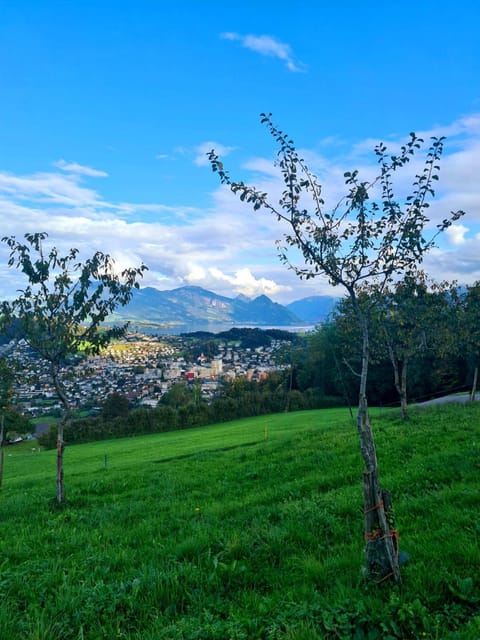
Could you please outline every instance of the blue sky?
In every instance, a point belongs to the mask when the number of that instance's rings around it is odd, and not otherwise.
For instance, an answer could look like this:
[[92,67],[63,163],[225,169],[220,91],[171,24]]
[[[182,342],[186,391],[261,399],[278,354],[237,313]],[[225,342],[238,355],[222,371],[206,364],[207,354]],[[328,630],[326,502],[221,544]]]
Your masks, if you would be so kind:
[[[99,248],[113,255],[121,267],[145,262],[150,268],[144,283],[164,290],[193,283],[226,295],[265,293],[283,304],[311,294],[332,292],[323,278],[301,282],[278,261],[274,242],[283,231],[266,213],[253,213],[223,190],[205,160],[205,151],[215,146],[236,178],[251,179],[276,194],[280,184],[273,168],[274,144],[258,121],[261,111],[273,112],[275,122],[292,136],[313,169],[320,177],[329,203],[342,194],[342,172],[357,167],[368,175],[376,161],[371,150],[380,139],[394,146],[413,130],[428,135],[447,134],[438,198],[432,208],[432,223],[454,209],[465,209],[467,214],[424,264],[432,276],[470,282],[480,278],[480,45],[478,34],[480,11],[475,0],[451,2],[398,2],[248,1],[110,1],[0,0],[0,234],[22,237],[25,232],[48,231],[51,242],[62,248],[78,246],[86,257]],[[0,246],[0,296],[10,295],[22,282],[6,267],[7,248]]]

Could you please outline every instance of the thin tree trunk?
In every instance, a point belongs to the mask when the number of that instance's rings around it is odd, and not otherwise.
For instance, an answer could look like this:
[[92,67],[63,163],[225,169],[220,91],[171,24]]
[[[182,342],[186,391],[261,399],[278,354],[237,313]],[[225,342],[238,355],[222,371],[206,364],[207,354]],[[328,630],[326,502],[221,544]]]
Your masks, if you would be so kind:
[[[394,581],[400,581],[400,574],[398,562],[398,550],[396,531],[391,530],[386,514],[384,496],[386,492],[382,492],[379,481],[378,468],[374,439],[369,418],[366,391],[368,374],[369,346],[368,317],[356,308],[362,329],[362,364],[359,393],[359,402],[357,418],[357,427],[360,438],[360,445],[366,468],[363,478],[364,508],[365,517],[366,567],[368,577],[378,583],[391,577]],[[389,512],[391,513],[391,502],[389,497]]]
[[342,387],[342,392],[345,400],[348,407],[351,418],[353,418],[353,412],[352,407],[345,382],[344,376],[339,364],[335,351],[332,346],[332,352],[336,368],[339,375]]
[[56,468],[56,498],[58,504],[62,504],[65,499],[64,472],[63,467],[64,439],[64,423],[62,419],[57,428],[57,445]]
[[478,366],[475,366],[472,387],[470,395],[470,400],[471,402],[475,401],[476,396],[476,392],[478,377]]
[[4,446],[5,424],[5,416],[2,411],[0,418],[0,489],[3,484],[4,457]]
[[289,412],[290,408],[290,399],[291,393],[293,386],[293,367],[292,363],[290,363],[288,383],[288,388],[286,396],[286,400],[284,412]]
[[408,419],[407,390],[407,362],[406,357],[402,363],[401,375],[400,392],[401,414],[403,419]]
[[58,504],[62,504],[65,500],[64,470],[63,469],[63,457],[65,445],[64,440],[64,426],[69,422],[70,416],[70,408],[66,394],[58,375],[58,371],[55,369],[52,373],[52,377],[57,394],[64,408],[64,414],[61,420],[58,424],[57,431],[57,445],[56,468],[56,498]]
[[408,417],[407,398],[407,362],[405,358],[402,362],[400,373],[400,366],[399,361],[387,337],[387,341],[390,359],[393,367],[394,375],[394,385],[398,394],[400,399],[401,415],[404,420]]
[[401,400],[401,388],[400,379],[399,364],[395,354],[393,350],[389,344],[389,349],[390,359],[392,363],[394,374],[394,385],[398,394]]
[[362,332],[362,360],[359,393],[359,401],[357,417],[357,426],[359,433],[361,450],[367,470],[377,475],[377,462],[373,436],[370,425],[368,411],[368,406],[366,392],[368,374],[369,354],[369,346],[368,319],[362,314],[361,318]]

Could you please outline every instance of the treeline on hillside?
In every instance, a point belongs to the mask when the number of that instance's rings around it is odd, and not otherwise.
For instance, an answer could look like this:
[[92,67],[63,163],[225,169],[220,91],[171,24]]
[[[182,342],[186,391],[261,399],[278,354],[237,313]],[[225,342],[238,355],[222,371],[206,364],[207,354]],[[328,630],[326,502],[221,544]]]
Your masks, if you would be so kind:
[[[308,389],[304,392],[289,388],[290,375],[286,372],[276,372],[259,383],[240,378],[231,383],[224,383],[219,396],[209,403],[202,399],[198,384],[177,383],[164,396],[156,408],[129,408],[127,399],[119,394],[112,394],[107,400],[100,416],[77,419],[66,425],[64,432],[65,441],[69,444],[179,430],[247,417],[263,415],[288,411],[337,406],[343,402],[341,398],[324,396],[319,389]],[[47,448],[55,448],[57,436],[56,428],[53,424],[49,431],[39,436],[39,444]]]
[[32,434],[33,426],[29,419],[21,414],[15,407],[5,407],[0,414],[0,421],[3,421],[3,440],[0,444],[3,445],[14,442],[18,438],[22,438],[27,434]]
[[278,329],[266,329],[243,327],[232,327],[232,328],[215,334],[207,331],[199,331],[181,334],[185,341],[185,354],[190,360],[194,360],[201,355],[211,358],[215,356],[218,352],[220,344],[233,344],[237,345],[242,349],[254,349],[271,346],[273,340],[283,341],[289,343],[296,343],[299,337],[291,331]]
[[[399,404],[403,418],[407,417],[407,403],[426,400],[432,397],[460,391],[471,391],[472,400],[475,396],[480,356],[480,283],[462,288],[446,283],[437,283],[429,279],[420,271],[414,275],[410,275],[386,288],[366,287],[356,302],[368,318],[370,336],[368,394],[370,404]],[[323,351],[329,351],[336,371],[331,374],[336,380],[336,389],[342,389],[346,397],[354,398],[360,369],[362,340],[356,311],[350,300],[346,299],[339,303],[330,320],[313,339],[323,345]],[[314,355],[323,352],[320,347],[310,349]],[[308,372],[314,369],[310,366],[306,366]]]
[[0,346],[6,344],[13,338],[19,336],[19,322],[17,319],[13,319],[7,323],[0,323]]
[[287,330],[267,328],[267,329],[244,327],[232,327],[232,328],[218,333],[214,333],[206,331],[199,331],[181,334],[183,337],[193,337],[206,340],[216,340],[224,342],[239,342],[243,348],[255,348],[270,344],[272,339],[287,341],[294,341],[297,335]]

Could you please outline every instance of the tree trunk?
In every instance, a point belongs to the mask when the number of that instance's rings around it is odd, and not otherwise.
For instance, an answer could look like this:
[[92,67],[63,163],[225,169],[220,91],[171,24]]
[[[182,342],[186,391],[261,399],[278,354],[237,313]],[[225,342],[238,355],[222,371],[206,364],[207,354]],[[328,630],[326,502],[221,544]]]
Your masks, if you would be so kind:
[[[369,418],[366,391],[368,373],[369,345],[368,319],[363,312],[357,311],[362,329],[362,364],[359,393],[359,402],[357,418],[357,427],[360,439],[360,446],[366,469],[363,478],[366,547],[365,551],[367,576],[371,579],[379,583],[391,577],[394,581],[400,581],[400,574],[398,562],[398,548],[396,531],[390,528],[389,520],[392,512],[390,496],[387,492],[381,490],[379,481],[377,460],[374,439]],[[388,519],[386,510],[385,499],[388,495]]]
[[290,399],[291,393],[293,386],[293,366],[291,362],[290,364],[289,376],[288,383],[288,388],[286,396],[286,402],[284,412],[289,412],[290,408]]
[[478,377],[478,366],[475,366],[472,387],[470,395],[470,400],[471,402],[475,401],[476,396],[476,392]]
[[0,489],[3,484],[4,457],[4,446],[5,424],[5,416],[2,411],[0,418]]
[[378,583],[390,578],[396,581],[400,580],[400,574],[398,562],[398,536],[395,526],[390,494],[386,489],[378,493],[373,475],[367,471],[363,473],[363,486],[365,510],[365,526],[366,560],[367,573],[368,577]]
[[64,472],[63,467],[63,457],[65,445],[64,442],[64,426],[69,422],[70,416],[70,408],[64,388],[59,378],[58,372],[56,369],[52,371],[52,377],[57,394],[64,408],[64,414],[61,420],[58,424],[57,431],[57,446],[56,469],[56,498],[58,504],[62,504],[65,499]]
[[342,392],[345,400],[348,407],[351,418],[353,419],[353,412],[352,407],[345,382],[345,380],[337,358],[334,350],[332,347],[332,353],[337,371],[339,375],[341,383],[342,388]]
[[63,420],[58,424],[57,437],[57,446],[56,469],[56,494],[57,504],[62,504],[65,499],[64,473],[63,468],[64,438],[63,440],[64,425]]
[[402,419],[408,419],[407,392],[407,361],[405,358],[402,363],[401,373],[400,392],[401,413]]
[[388,347],[390,359],[394,370],[394,385],[399,395],[400,401],[401,415],[404,420],[408,417],[407,400],[407,362],[404,358],[400,367],[399,361],[389,341],[388,342]]

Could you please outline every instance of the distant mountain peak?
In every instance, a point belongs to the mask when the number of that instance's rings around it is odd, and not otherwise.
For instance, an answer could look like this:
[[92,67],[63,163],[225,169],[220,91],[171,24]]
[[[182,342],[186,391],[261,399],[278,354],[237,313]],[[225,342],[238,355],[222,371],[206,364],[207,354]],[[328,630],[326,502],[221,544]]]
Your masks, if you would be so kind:
[[305,322],[314,323],[324,322],[333,310],[339,298],[332,296],[318,295],[320,296],[311,296],[289,303],[286,307]]
[[220,295],[196,285],[187,285],[170,290],[162,290],[152,287],[145,287],[134,291],[131,302],[125,307],[116,311],[110,319],[114,322],[122,322],[129,321],[134,324],[155,326],[167,330],[178,332],[192,331],[192,327],[215,331],[215,327],[235,326],[282,327],[297,326],[303,324],[314,324],[325,321],[339,299],[332,296],[312,296],[284,305],[274,302],[266,295],[262,294],[253,299],[241,294],[234,298]]
[[142,288],[133,292],[132,299],[128,305],[114,314],[113,321],[126,321],[164,326],[186,331],[193,326],[220,325],[289,326],[301,324],[301,320],[289,309],[272,301],[265,295],[261,295],[253,300],[243,295],[231,299],[195,285],[187,285],[171,290],[161,290],[151,287]]

